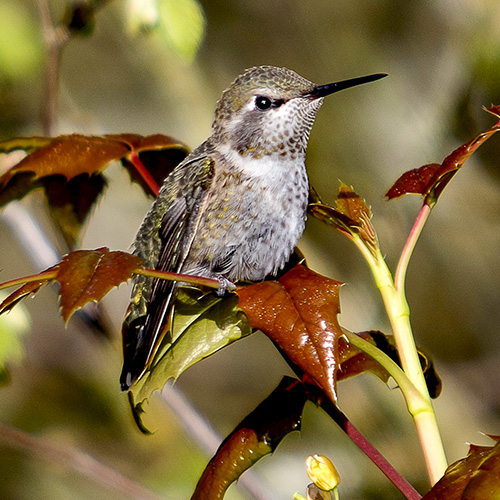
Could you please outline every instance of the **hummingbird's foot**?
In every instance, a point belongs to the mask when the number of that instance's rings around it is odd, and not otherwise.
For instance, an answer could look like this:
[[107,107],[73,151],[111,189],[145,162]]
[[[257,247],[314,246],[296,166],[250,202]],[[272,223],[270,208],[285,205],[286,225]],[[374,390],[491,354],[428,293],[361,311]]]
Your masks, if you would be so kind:
[[217,279],[219,282],[219,287],[217,291],[217,295],[221,296],[225,295],[227,291],[232,292],[233,292],[237,289],[236,285],[223,276],[218,274]]

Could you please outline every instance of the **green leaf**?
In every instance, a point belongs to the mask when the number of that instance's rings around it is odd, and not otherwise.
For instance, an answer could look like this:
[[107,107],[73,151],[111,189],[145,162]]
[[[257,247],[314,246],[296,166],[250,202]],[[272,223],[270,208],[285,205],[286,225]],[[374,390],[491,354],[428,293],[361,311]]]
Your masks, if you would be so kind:
[[[22,306],[18,306],[15,311],[11,311],[10,314],[0,316],[0,384],[8,381],[8,373],[7,368],[9,364],[16,362],[22,359],[24,352],[22,341],[22,336],[29,330],[30,324],[29,317],[26,309]],[[4,298],[5,294],[1,292],[0,298]]]
[[158,0],[159,4],[160,18],[160,26],[168,44],[177,54],[189,60],[193,59],[200,45],[205,33],[205,18],[203,10],[200,4],[197,0]]
[[238,298],[235,294],[222,298],[213,293],[203,294],[199,289],[188,287],[183,287],[179,289],[174,308],[173,330],[170,339],[160,347],[144,376],[131,389],[136,410],[140,408],[141,403],[146,399],[156,390],[161,390],[167,381],[172,378],[177,379],[182,372],[197,362],[213,354],[220,349],[250,334],[251,330],[246,317],[238,308]]

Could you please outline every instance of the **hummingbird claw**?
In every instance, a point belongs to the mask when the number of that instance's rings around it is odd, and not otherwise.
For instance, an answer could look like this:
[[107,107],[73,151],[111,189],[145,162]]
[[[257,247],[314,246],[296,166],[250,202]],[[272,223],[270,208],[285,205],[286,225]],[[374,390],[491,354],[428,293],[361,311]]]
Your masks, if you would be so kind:
[[221,275],[217,276],[217,278],[219,282],[219,287],[217,291],[217,295],[219,296],[223,296],[225,295],[227,291],[232,292],[236,291],[236,285],[223,276]]

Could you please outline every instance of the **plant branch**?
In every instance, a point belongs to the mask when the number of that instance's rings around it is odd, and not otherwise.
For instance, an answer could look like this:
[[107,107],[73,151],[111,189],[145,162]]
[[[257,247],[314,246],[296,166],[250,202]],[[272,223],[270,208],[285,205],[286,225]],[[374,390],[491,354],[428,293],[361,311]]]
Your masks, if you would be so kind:
[[48,50],[44,84],[45,88],[41,118],[43,131],[46,136],[52,136],[57,125],[57,102],[59,87],[59,74],[61,61],[64,48],[74,35],[78,33],[84,34],[87,29],[91,31],[94,13],[112,0],[97,0],[86,2],[73,2],[68,11],[68,22],[55,25],[52,21],[50,13],[48,0],[37,0],[43,36]]
[[[429,404],[412,414],[419,438],[424,456],[431,485],[435,484],[443,475],[447,467],[447,462],[436,418],[426,384],[412,331],[409,316],[409,308],[405,297],[404,290],[397,290],[389,270],[379,248],[374,252],[367,248],[364,243],[358,235],[354,235],[352,240],[364,255],[371,269],[377,286],[381,294],[392,329],[403,369],[409,379]],[[421,220],[425,223],[425,216]]]
[[217,280],[191,275],[172,272],[168,272],[146,268],[140,268],[136,270],[135,269],[134,274],[138,274],[154,278],[164,279],[170,281],[180,281],[195,285],[203,286],[211,288],[218,289],[221,287],[221,283]]
[[51,269],[34,275],[26,276],[20,278],[16,278],[2,283],[0,283],[0,290],[12,287],[17,286],[23,285],[30,282],[44,282],[54,280],[57,276],[57,270]]
[[157,197],[159,193],[160,189],[158,185],[140,159],[138,154],[133,150],[128,156],[128,158],[138,173],[141,177],[146,183],[151,190],[155,197]]
[[43,35],[48,50],[44,84],[45,86],[43,105],[41,112],[41,118],[43,131],[46,136],[52,135],[56,126],[59,71],[61,58],[64,47],[70,38],[70,31],[65,27],[55,27],[52,22],[47,0],[37,0]]
[[380,453],[360,432],[349,420],[347,416],[321,391],[315,386],[307,384],[310,399],[320,406],[370,459],[381,471],[399,490],[408,500],[420,500],[421,496],[413,487],[412,485],[408,483]]
[[424,203],[417,217],[401,254],[397,267],[394,280],[396,289],[401,293],[404,293],[404,287],[406,274],[409,262],[417,241],[430,214],[431,210],[431,205]]
[[29,453],[40,458],[54,462],[66,468],[78,471],[91,480],[124,495],[128,498],[140,500],[165,500],[164,496],[160,497],[127,478],[115,470],[103,464],[91,456],[75,448],[54,442],[42,437],[37,437],[10,426],[0,424],[0,442],[4,444]]

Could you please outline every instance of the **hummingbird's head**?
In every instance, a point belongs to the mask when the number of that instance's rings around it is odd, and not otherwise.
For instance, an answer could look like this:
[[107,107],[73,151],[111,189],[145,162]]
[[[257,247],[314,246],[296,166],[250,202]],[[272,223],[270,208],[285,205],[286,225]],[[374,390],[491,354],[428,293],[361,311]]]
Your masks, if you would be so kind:
[[218,143],[225,144],[237,150],[240,155],[250,155],[256,158],[273,155],[294,159],[299,155],[304,155],[308,139],[316,114],[322,103],[324,97],[339,90],[380,78],[386,75],[375,75],[319,86],[288,69],[270,66],[261,66],[249,69],[239,76],[223,93],[217,104],[213,126],[213,135]]
[[291,70],[269,66],[249,68],[233,82],[229,88],[224,91],[217,105],[213,127],[213,132],[221,142],[228,143],[243,155],[250,154],[255,157],[276,154],[285,156],[300,151],[305,151],[308,135],[316,114],[322,102],[321,98],[311,99],[303,97],[314,90],[315,85]]

